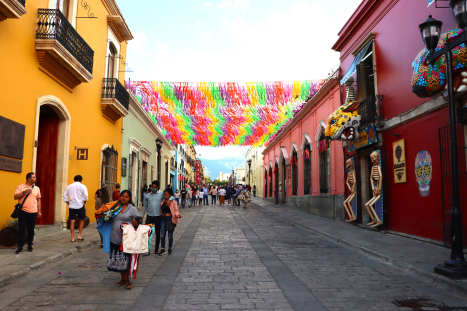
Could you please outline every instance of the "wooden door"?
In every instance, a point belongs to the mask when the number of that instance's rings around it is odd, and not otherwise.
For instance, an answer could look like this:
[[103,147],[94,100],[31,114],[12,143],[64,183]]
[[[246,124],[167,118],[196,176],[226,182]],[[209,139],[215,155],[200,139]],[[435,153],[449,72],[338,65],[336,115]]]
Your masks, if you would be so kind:
[[42,106],[40,112],[37,155],[36,168],[37,184],[40,188],[42,197],[41,201],[42,205],[42,217],[38,220],[38,224],[49,225],[54,223],[54,215],[55,207],[54,202],[55,198],[56,180],[57,150],[58,139],[59,119],[53,109],[47,106]]

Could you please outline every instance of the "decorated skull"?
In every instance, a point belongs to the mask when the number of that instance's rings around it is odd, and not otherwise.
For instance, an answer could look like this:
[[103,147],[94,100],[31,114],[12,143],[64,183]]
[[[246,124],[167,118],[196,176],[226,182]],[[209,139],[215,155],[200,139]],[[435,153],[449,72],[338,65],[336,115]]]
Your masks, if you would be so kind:
[[[423,49],[418,54],[412,64],[413,71],[412,82],[412,91],[420,97],[430,97],[443,91],[446,86],[446,58],[444,55],[438,58],[432,63],[428,62],[429,50]],[[462,43],[453,48],[452,52],[454,76],[454,84],[456,92],[460,93],[467,91],[467,49],[466,44]],[[437,50],[444,48],[449,43],[455,42],[464,31],[461,29],[454,29],[442,34],[438,43]]]
[[423,198],[429,196],[430,185],[432,178],[432,159],[430,154],[427,150],[423,150],[417,153],[415,160],[415,172],[416,178],[418,185],[420,194]]
[[360,126],[361,117],[359,113],[360,102],[351,102],[341,106],[329,117],[325,132],[326,136],[333,140],[353,140],[358,138],[358,130]]

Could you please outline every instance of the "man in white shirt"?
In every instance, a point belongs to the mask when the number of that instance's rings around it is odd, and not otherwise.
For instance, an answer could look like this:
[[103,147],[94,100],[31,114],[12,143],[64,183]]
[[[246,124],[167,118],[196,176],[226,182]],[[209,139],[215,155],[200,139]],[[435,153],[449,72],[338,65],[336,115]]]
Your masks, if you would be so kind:
[[74,183],[68,186],[67,187],[63,195],[63,200],[68,204],[69,210],[70,227],[71,237],[71,242],[75,242],[75,223],[77,219],[79,222],[79,226],[78,241],[83,241],[82,234],[83,229],[86,215],[85,210],[85,204],[88,199],[88,191],[86,187],[82,182],[83,179],[81,175],[76,175],[74,178]]

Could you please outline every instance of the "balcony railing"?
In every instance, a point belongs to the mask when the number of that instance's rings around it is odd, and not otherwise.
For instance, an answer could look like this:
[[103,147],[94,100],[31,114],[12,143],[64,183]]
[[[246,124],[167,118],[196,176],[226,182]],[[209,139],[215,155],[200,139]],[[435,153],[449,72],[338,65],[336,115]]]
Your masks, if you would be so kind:
[[93,60],[94,52],[73,27],[63,14],[59,10],[53,9],[38,9],[38,17],[36,39],[47,39],[56,40],[91,74],[93,70]]
[[361,125],[362,127],[366,127],[370,125],[370,124],[374,124],[377,120],[376,98],[372,97],[368,97],[360,103],[359,113],[361,116]]
[[0,0],[0,21],[2,21],[8,18],[19,18],[26,13],[25,6],[25,0]]
[[117,79],[113,78],[105,78],[104,80],[102,92],[102,98],[105,99],[114,99],[118,100],[119,103],[128,110],[129,108],[129,102],[130,96],[128,92]]

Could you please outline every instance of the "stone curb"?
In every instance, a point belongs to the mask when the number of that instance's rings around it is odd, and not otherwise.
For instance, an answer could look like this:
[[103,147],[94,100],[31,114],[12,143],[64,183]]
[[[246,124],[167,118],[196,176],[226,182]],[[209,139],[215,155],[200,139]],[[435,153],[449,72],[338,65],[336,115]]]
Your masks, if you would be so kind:
[[[410,264],[401,262],[398,260],[381,254],[377,251],[357,244],[352,241],[337,237],[334,236],[328,233],[315,228],[287,220],[293,225],[299,227],[309,230],[321,235],[326,238],[333,241],[358,250],[361,253],[383,262],[396,268],[403,271],[409,271],[429,281],[436,283],[443,283],[447,286],[464,294],[467,294],[467,284],[460,284],[455,281],[437,274],[428,272],[418,268]],[[255,204],[261,207],[272,208],[269,203],[265,205]]]
[[9,282],[20,277],[24,276],[33,271],[44,267],[52,263],[54,263],[66,258],[83,249],[87,249],[98,242],[97,238],[96,240],[91,240],[76,246],[72,248],[44,259],[40,261],[30,265],[21,270],[10,273],[0,277],[0,288],[4,286]]

